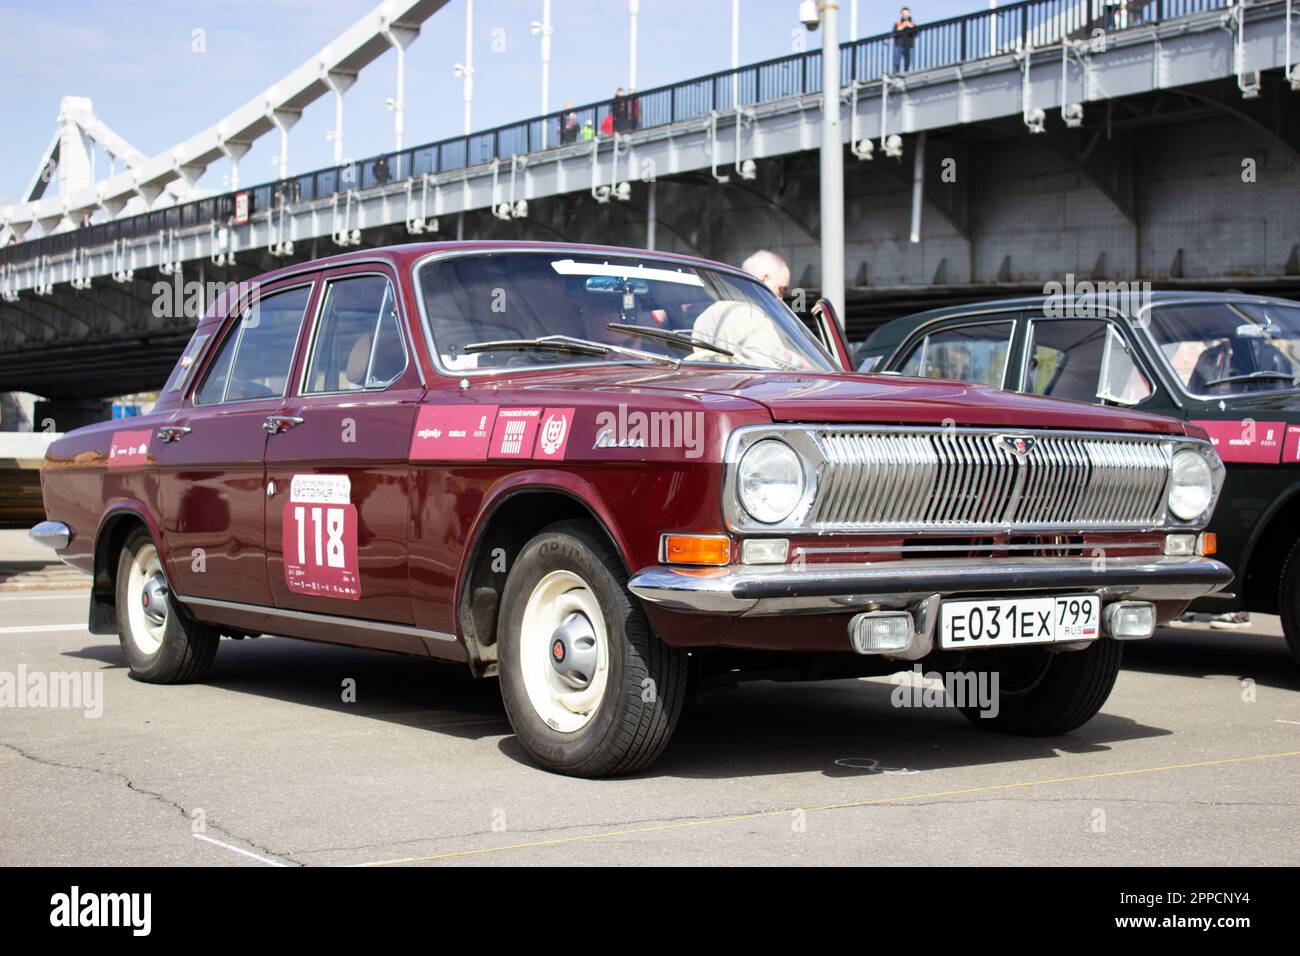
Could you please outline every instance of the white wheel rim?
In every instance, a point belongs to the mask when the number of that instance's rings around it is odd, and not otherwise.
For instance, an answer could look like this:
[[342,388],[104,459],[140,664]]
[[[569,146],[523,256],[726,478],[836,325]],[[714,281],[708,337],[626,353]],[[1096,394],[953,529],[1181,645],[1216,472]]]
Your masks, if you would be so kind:
[[[137,551],[132,561],[128,575],[126,599],[128,603],[129,638],[138,651],[147,656],[155,655],[162,644],[170,612],[165,599],[165,578],[156,548],[151,544],[145,544]],[[162,602],[161,619],[157,619],[157,605],[160,599],[159,590],[162,586]],[[154,604],[154,615],[149,614],[149,600]]]
[[[587,725],[598,710],[608,682],[609,646],[605,623],[598,599],[590,587],[579,575],[567,570],[549,572],[537,583],[524,609],[519,647],[520,671],[529,701],[539,717],[554,730],[561,733],[574,733]],[[594,660],[593,673],[581,675],[589,679],[585,686],[575,686],[572,675],[567,681],[561,675],[561,665],[553,662],[557,640],[573,645],[571,638],[577,634],[582,648],[575,647],[567,654],[584,653],[584,660]]]

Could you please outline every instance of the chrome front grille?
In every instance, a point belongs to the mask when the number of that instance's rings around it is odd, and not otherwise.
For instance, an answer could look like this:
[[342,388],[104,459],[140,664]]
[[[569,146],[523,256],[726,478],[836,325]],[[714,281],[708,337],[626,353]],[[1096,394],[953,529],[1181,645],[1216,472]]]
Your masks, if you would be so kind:
[[1012,433],[955,429],[899,430],[825,428],[809,430],[821,457],[816,491],[804,523],[810,529],[834,531],[1053,529],[1154,527],[1162,523],[1171,449],[1169,443],[1156,437]]

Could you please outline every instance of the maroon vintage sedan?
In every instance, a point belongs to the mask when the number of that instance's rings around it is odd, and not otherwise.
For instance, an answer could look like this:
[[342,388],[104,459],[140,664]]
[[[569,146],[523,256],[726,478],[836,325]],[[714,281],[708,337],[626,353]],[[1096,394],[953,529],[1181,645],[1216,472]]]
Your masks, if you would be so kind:
[[363,251],[283,269],[223,295],[202,320],[150,416],[80,428],[53,443],[42,473],[48,519],[32,533],[93,577],[90,631],[117,634],[133,675],[159,684],[202,679],[221,638],[273,634],[435,657],[499,679],[506,710],[522,745],[546,769],[593,777],[645,768],[665,747],[681,712],[688,682],[887,674],[920,663],[941,674],[993,680],[993,699],[956,701],[978,725],[1021,734],[1059,734],[1083,724],[1102,707],[1115,679],[1123,646],[1230,579],[1201,536],[1224,472],[1204,433],[1169,419],[927,380],[846,373],[834,316],[816,309],[820,339],[753,277],[715,262],[635,250],[550,244],[454,243]]

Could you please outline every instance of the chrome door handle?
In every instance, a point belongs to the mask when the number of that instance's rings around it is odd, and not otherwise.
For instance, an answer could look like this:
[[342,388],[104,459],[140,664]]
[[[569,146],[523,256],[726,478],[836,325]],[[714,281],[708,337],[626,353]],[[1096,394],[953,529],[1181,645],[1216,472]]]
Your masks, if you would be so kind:
[[263,422],[263,427],[269,434],[277,434],[303,422],[303,418],[298,416],[278,415],[271,415]]
[[167,426],[161,426],[158,430],[160,440],[165,443],[170,443],[178,440],[191,432],[191,428],[186,426],[177,426],[169,425]]

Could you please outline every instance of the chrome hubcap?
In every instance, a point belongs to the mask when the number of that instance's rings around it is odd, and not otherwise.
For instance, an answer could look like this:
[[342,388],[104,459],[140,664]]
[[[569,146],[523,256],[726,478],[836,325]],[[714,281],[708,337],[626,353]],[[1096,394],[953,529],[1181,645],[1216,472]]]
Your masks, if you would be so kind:
[[136,553],[128,571],[127,590],[128,632],[126,636],[141,654],[151,656],[159,650],[165,635],[168,618],[168,588],[159,555],[152,544],[146,544]]
[[583,690],[589,686],[594,675],[598,660],[598,651],[595,632],[589,619],[582,612],[574,611],[568,615],[552,635],[550,657],[551,665],[560,681],[575,690]]
[[599,709],[609,681],[609,639],[600,602],[590,585],[578,574],[567,569],[549,572],[536,584],[524,607],[517,663],[526,695],[535,712],[549,727],[560,733],[574,733],[585,727]]
[[168,589],[164,577],[160,574],[154,574],[145,581],[141,593],[141,602],[145,615],[150,622],[156,624],[163,624],[166,618]]

